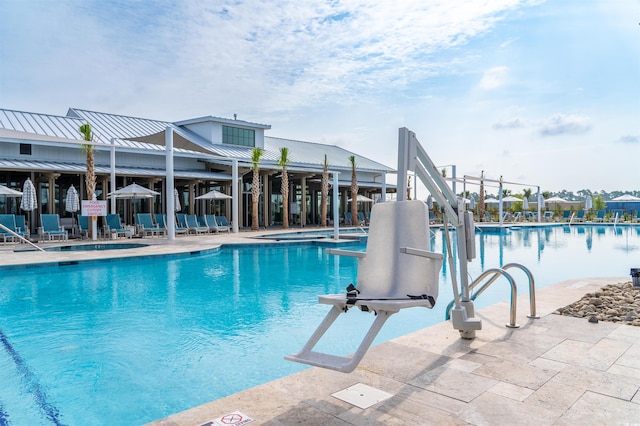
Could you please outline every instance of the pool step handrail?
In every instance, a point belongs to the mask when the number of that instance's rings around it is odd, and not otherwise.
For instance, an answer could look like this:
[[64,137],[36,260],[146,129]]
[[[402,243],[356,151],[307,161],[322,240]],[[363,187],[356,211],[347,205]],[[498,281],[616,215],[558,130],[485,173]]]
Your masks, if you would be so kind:
[[45,250],[33,243],[17,233],[2,224],[0,224],[0,228],[1,228],[5,231],[16,237],[23,242],[28,244],[40,251],[45,252]]
[[[529,269],[522,265],[517,263],[509,263],[500,268],[495,268],[487,269],[470,284],[470,290],[476,289],[474,287],[481,286],[478,290],[472,294],[471,299],[474,300],[499,278],[503,277],[508,281],[511,290],[510,299],[510,313],[509,322],[505,326],[509,328],[518,328],[519,326],[516,321],[517,297],[517,286],[512,275],[505,271],[506,269],[517,268],[523,271],[528,278],[529,286],[530,313],[527,317],[533,319],[537,319],[541,318],[536,314],[535,283],[533,275]],[[445,320],[453,319],[453,308],[456,300],[452,300],[447,306],[445,316]],[[485,278],[489,278],[486,282],[482,283]]]

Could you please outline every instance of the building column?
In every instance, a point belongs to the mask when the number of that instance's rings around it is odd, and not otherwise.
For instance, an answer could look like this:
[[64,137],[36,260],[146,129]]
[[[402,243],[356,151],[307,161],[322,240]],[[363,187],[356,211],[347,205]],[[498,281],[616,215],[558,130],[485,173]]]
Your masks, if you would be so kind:
[[269,183],[270,181],[268,173],[264,173],[263,176],[263,195],[262,193],[263,199],[263,225],[265,228],[269,225],[270,215],[270,192]]
[[188,185],[188,191],[189,205],[188,214],[192,215],[195,214],[195,188],[196,182],[191,181]]
[[301,227],[306,227],[307,209],[306,199],[307,191],[306,182],[306,178],[304,175],[301,179],[301,204],[300,221]]

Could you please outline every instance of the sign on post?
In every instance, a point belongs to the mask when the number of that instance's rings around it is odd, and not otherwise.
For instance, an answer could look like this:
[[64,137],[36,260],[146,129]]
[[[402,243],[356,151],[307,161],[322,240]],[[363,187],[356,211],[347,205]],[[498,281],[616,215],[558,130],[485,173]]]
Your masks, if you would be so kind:
[[82,200],[81,207],[81,214],[84,216],[107,216],[107,201],[99,200]]

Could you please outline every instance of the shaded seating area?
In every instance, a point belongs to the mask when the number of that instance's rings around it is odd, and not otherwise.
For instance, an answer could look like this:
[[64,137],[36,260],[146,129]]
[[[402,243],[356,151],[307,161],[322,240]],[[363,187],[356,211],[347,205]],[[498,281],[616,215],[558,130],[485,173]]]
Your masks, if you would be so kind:
[[[288,360],[348,373],[355,369],[387,319],[404,308],[417,307],[431,308],[435,305],[438,294],[439,281],[438,276],[443,260],[443,255],[429,251],[428,209],[421,200],[376,204],[373,208],[372,218],[369,230],[366,252],[339,250],[326,250],[331,254],[358,257],[357,286],[349,285],[344,294],[335,294],[319,296],[319,302],[333,306],[300,352],[286,357]],[[364,312],[375,312],[375,319],[355,353],[352,357],[316,352],[313,349],[337,318],[353,307],[357,307]]]
[[56,239],[64,240],[68,240],[68,232],[62,227],[60,223],[60,219],[58,214],[41,214],[41,226],[39,229],[39,240],[44,241],[45,237],[48,241],[52,241]]
[[129,238],[132,238],[133,234],[133,230],[129,228],[125,228],[122,224],[119,214],[108,214],[106,217],[106,234],[113,235],[114,233],[116,238],[121,236]]
[[150,235],[153,237],[157,235],[161,235],[165,233],[165,229],[160,227],[155,223],[153,221],[152,215],[149,213],[136,213],[136,224],[138,233],[143,236]]

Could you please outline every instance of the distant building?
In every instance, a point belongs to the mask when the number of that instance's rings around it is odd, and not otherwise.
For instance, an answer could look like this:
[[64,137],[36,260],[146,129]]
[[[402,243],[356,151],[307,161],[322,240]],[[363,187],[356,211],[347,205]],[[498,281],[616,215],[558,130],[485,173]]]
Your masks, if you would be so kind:
[[[165,129],[172,128],[174,136],[174,180],[183,212],[191,214],[219,213],[231,218],[230,202],[194,200],[198,196],[215,189],[232,195],[232,162],[238,163],[239,227],[251,227],[251,152],[254,147],[264,148],[264,154],[259,164],[261,179],[260,216],[261,227],[282,224],[282,198],[280,194],[280,169],[277,164],[281,147],[288,147],[290,154],[290,210],[292,224],[311,225],[320,224],[322,164],[326,153],[330,170],[339,172],[339,213],[347,210],[351,178],[350,156],[355,155],[360,194],[379,200],[382,191],[395,192],[395,185],[386,185],[386,175],[396,170],[336,146],[270,137],[264,134],[272,126],[239,120],[207,116],[173,123],[70,108],[65,116],[60,116],[0,109],[0,183],[21,191],[24,180],[30,178],[37,186],[39,213],[58,213],[62,216],[68,215],[64,205],[66,192],[73,183],[82,198],[86,198],[84,187],[84,174],[86,170],[86,155],[81,146],[83,140],[78,128],[85,123],[90,123],[94,136],[98,199],[106,199],[111,189],[111,150],[115,148],[116,189],[134,182],[165,195],[166,176],[164,138]],[[152,199],[118,200],[116,210],[127,223],[133,223],[133,212],[165,212],[166,197],[159,196]],[[0,197],[0,212],[20,214],[19,200]],[[329,213],[331,217],[333,209],[330,204]]]

